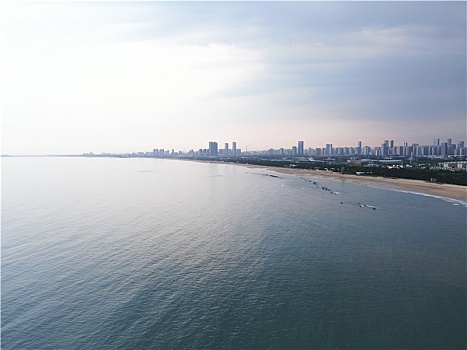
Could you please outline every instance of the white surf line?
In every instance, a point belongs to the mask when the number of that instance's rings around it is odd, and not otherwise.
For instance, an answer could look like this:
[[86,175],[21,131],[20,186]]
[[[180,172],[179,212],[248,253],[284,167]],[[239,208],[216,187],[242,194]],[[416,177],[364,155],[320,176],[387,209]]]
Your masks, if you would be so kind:
[[372,186],[369,185],[369,187],[385,190],[393,191],[398,192],[411,194],[418,195],[440,199],[445,201],[448,202],[460,205],[467,207],[467,201],[464,201],[447,197],[429,194],[420,192],[405,190],[396,189],[380,187]]
[[[274,170],[270,168],[267,168],[269,171],[277,173],[281,175],[285,178],[289,176],[292,177],[300,177],[304,180],[311,181],[305,177],[320,178],[326,180],[344,181],[348,181],[354,184],[359,185],[370,187],[375,189],[386,190],[423,196],[427,197],[431,197],[443,200],[447,202],[467,207],[467,201],[464,201],[447,197],[429,194],[420,192],[390,188],[383,186],[386,185],[391,186],[393,184],[389,184],[381,183],[379,186],[373,182],[360,181],[360,179],[357,180],[349,178],[350,179],[344,179],[330,176],[315,174],[288,174],[279,172]],[[317,183],[313,184],[321,188],[323,187]],[[332,192],[334,194],[338,194],[333,191]],[[394,184],[396,186],[399,184]]]

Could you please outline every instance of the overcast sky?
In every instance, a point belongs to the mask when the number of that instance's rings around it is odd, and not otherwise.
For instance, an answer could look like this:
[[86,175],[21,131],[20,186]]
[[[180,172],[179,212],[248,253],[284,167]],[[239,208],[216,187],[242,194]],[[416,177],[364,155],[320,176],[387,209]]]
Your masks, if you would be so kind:
[[290,148],[299,140],[305,140],[305,147],[323,147],[327,142],[339,146],[354,146],[360,139],[365,145],[378,146],[386,139],[394,139],[398,145],[403,142],[431,144],[434,137],[466,140],[466,2],[79,2],[11,3],[3,1],[1,5],[1,90],[2,154],[26,154],[147,151],[157,148],[184,150],[206,148],[209,140],[221,143],[236,141],[240,149]]

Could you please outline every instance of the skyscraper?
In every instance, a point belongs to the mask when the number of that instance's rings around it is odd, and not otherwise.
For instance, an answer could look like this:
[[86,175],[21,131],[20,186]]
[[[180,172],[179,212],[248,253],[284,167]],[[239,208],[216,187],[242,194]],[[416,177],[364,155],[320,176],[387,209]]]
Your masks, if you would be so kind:
[[448,143],[446,142],[440,144],[441,148],[441,154],[439,155],[444,156],[448,155]]
[[332,155],[332,144],[326,144],[325,155],[329,155],[328,156]]
[[224,154],[224,156],[228,157],[229,155],[229,147],[228,143],[225,143]]
[[388,155],[389,145],[389,140],[385,140],[383,144],[381,146],[381,155],[384,156]]
[[304,141],[298,141],[298,154],[299,156],[303,156],[304,154]]
[[232,142],[232,154],[234,158],[235,156],[236,158],[237,154],[236,142]]
[[209,144],[209,151],[208,156],[213,157],[219,156],[218,155],[218,143],[216,142],[210,141]]

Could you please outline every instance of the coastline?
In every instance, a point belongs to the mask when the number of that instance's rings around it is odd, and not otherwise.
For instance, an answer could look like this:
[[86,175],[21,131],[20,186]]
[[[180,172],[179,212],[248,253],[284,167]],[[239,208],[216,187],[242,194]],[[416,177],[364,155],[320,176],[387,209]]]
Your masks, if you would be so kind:
[[420,180],[395,178],[375,177],[354,175],[307,169],[301,169],[274,167],[269,166],[248,164],[225,162],[210,162],[217,164],[228,164],[250,168],[266,169],[272,171],[283,174],[292,175],[307,175],[332,178],[350,182],[369,185],[373,185],[379,188],[384,189],[405,192],[410,192],[445,198],[466,202],[467,204],[467,186],[436,183],[432,183]]

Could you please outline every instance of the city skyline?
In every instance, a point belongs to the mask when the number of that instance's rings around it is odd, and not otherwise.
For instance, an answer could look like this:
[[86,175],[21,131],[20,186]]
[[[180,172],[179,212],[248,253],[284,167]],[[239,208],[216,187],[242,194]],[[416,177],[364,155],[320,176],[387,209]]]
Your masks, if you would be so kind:
[[[286,145],[276,148],[271,147],[261,148],[251,148],[251,143],[244,145],[244,149],[235,141],[221,142],[210,140],[205,147],[190,147],[182,149],[177,149],[165,146],[159,144],[157,148],[152,148],[152,151],[144,150],[138,150],[118,152],[114,151],[104,152],[93,152],[95,151],[84,152],[81,154],[131,154],[165,156],[169,156],[175,154],[194,156],[194,153],[201,153],[200,157],[235,156],[233,157],[258,154],[267,155],[265,154],[280,156],[295,156],[299,157],[308,156],[350,156],[355,155],[390,156],[448,156],[453,155],[467,157],[467,148],[465,143],[465,139],[457,140],[451,138],[443,139],[436,137],[429,143],[425,143],[404,141],[399,143],[393,139],[386,139],[375,145],[367,144],[359,140],[353,144],[345,145],[331,143],[327,143],[321,146],[312,146],[308,145],[302,140],[298,140],[295,145]],[[28,153],[18,154],[1,152],[3,156],[46,155],[79,155],[79,153],[67,153],[61,152],[44,154],[36,153]]]
[[389,133],[398,142],[430,144],[433,137],[466,140],[466,2],[460,2],[195,2],[150,2],[136,3],[114,2],[7,2],[1,2],[1,52],[2,154],[39,154],[99,152],[122,152],[152,148],[156,143],[174,149],[205,148],[205,142],[215,135],[220,140],[233,140],[252,149],[280,148],[302,139],[305,145],[317,147],[333,141],[336,146],[352,145],[361,138],[366,145],[378,145]]
[[[465,140],[454,140],[451,138],[444,140],[434,137],[431,144],[411,143],[405,141],[400,145],[392,139],[386,139],[380,145],[374,146],[370,146],[359,141],[354,145],[338,146],[328,143],[323,147],[305,147],[304,141],[301,140],[297,141],[297,145],[286,147],[262,149],[249,149],[247,144],[244,149],[237,147],[237,141],[224,142],[224,148],[219,147],[222,143],[215,141],[209,141],[206,148],[191,148],[188,150],[181,150],[162,148],[155,148],[150,151],[138,151],[118,153],[101,153],[101,155],[114,155],[121,154],[143,156],[169,157],[178,156],[201,158],[207,158],[257,156],[292,157],[311,157],[316,156],[320,157],[339,156],[347,157],[356,156],[399,157],[448,157],[453,156],[465,158],[467,155],[467,148],[465,145]],[[94,155],[98,153],[90,152],[82,155]]]

